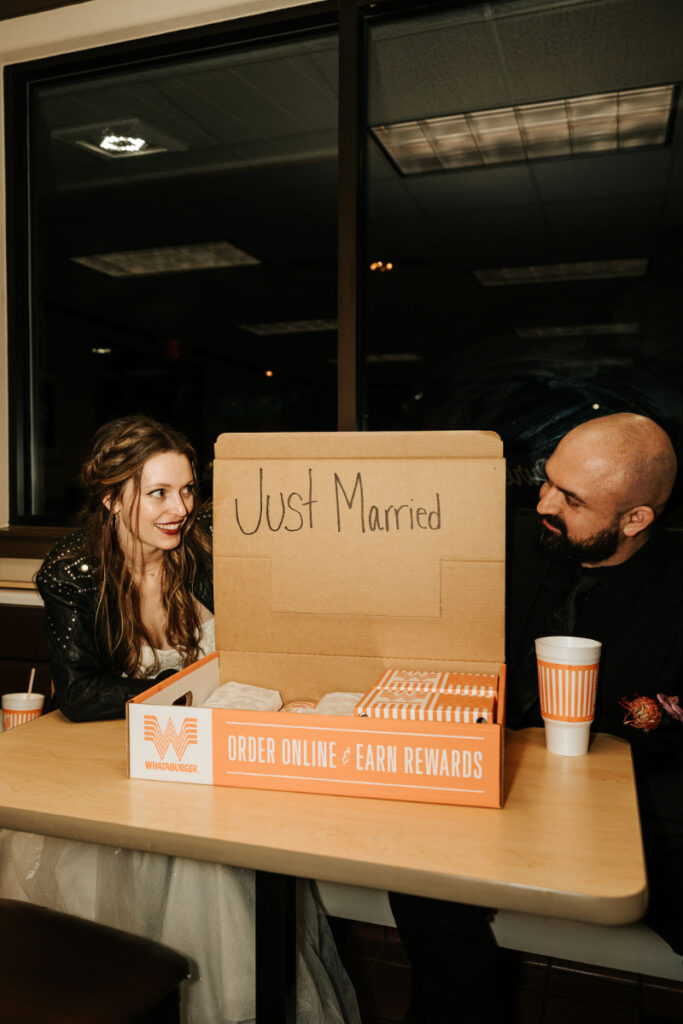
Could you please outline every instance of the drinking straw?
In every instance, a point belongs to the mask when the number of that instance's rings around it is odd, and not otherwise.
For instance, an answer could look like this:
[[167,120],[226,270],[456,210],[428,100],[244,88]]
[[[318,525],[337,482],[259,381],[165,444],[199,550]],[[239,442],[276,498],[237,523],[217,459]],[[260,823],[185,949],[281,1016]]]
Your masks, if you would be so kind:
[[28,686],[28,689],[27,693],[29,694],[31,693],[35,677],[36,670],[34,666],[31,671],[30,678]]

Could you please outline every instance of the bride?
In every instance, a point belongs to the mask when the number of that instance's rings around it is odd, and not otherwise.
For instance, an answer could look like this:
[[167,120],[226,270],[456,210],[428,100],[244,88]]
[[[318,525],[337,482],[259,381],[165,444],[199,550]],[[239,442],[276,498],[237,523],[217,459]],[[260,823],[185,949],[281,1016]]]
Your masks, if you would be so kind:
[[[45,605],[48,653],[55,692],[52,707],[76,722],[123,717],[127,700],[214,649],[210,511],[199,506],[195,454],[186,437],[144,416],[128,416],[100,427],[80,476],[86,497],[79,529],[54,545],[38,572],[36,582]],[[250,1024],[254,1019],[254,875],[252,870],[7,830],[0,832],[0,897],[21,898],[153,938],[180,951],[194,964],[191,980],[183,985],[181,1012],[184,1024]],[[324,912],[309,881],[297,882],[297,1024],[360,1024],[355,994],[338,956]]]

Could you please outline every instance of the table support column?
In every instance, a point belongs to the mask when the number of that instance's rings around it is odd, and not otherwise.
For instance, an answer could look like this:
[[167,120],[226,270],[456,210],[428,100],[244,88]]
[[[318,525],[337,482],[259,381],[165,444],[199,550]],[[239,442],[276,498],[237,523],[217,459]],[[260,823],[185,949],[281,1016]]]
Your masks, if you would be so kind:
[[290,876],[256,870],[255,877],[256,980],[256,1024],[295,1024],[296,1016],[296,879]]

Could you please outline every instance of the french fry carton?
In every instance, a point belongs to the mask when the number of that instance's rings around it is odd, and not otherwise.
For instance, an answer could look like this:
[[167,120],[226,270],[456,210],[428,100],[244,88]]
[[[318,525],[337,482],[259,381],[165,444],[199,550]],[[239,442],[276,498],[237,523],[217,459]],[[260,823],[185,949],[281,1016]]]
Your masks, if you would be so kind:
[[[501,440],[492,432],[409,432],[221,435],[216,444],[214,468],[214,567],[216,651],[127,703],[129,775],[138,778],[496,807],[501,806],[505,693],[504,646],[504,466]],[[497,689],[497,720],[475,722],[227,710],[201,706],[216,688],[232,680],[279,690],[284,703],[318,700],[330,691],[367,692],[395,668],[440,676],[447,686],[469,678]],[[443,689],[440,698],[476,696],[480,707],[488,694]]]
[[496,674],[441,672],[425,672],[406,670],[389,670],[377,681],[377,688],[399,692],[426,692],[437,691],[441,693],[495,697],[498,691],[498,678]]
[[363,717],[399,720],[474,723],[495,722],[495,696],[473,696],[442,692],[437,690],[407,691],[393,691],[377,686],[367,693],[355,707],[354,714]]

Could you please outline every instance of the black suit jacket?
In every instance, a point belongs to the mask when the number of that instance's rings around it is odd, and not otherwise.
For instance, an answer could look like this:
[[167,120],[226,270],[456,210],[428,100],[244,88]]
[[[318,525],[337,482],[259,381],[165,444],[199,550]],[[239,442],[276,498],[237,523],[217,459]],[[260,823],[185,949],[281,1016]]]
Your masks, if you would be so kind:
[[[618,705],[621,697],[668,695],[677,696],[683,706],[683,534],[656,528],[645,546],[629,562],[627,575],[617,567],[600,571],[601,583],[606,589],[603,599],[616,613],[606,616],[604,636],[598,629],[590,634],[604,643],[598,686],[607,703],[598,728],[627,738],[634,748],[638,768],[642,761],[682,756],[683,752],[683,724],[664,717],[661,726],[649,734],[624,723],[625,710]],[[537,546],[537,517],[533,514],[517,517],[511,524],[508,537],[507,580],[506,649],[509,678],[506,722],[512,729],[529,723],[529,714],[538,697],[536,679],[520,670],[526,653],[522,648],[532,609],[540,594],[553,560]]]

